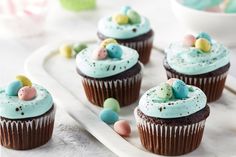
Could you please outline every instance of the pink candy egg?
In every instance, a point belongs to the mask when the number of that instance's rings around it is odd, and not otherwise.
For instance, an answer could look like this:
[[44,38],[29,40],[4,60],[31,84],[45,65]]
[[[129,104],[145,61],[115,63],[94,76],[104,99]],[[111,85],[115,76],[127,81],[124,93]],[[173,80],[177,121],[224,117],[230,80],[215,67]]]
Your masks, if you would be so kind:
[[116,132],[120,135],[124,137],[128,137],[129,136],[131,132],[131,128],[128,121],[124,120],[120,120],[118,121],[114,124],[114,128],[115,132]]
[[189,34],[185,36],[184,35],[183,44],[186,46],[191,47],[195,45],[196,38],[194,38],[196,37],[190,34]]
[[26,86],[22,88],[21,88],[18,93],[19,100],[20,99],[25,101],[32,100],[36,95],[36,89],[33,87]]
[[168,84],[171,86],[172,86],[173,82],[178,79],[174,78],[170,78],[172,79],[169,79],[165,82]]
[[94,50],[92,55],[93,59],[98,60],[102,60],[106,58],[107,56],[107,50],[105,48],[101,47],[98,48]]

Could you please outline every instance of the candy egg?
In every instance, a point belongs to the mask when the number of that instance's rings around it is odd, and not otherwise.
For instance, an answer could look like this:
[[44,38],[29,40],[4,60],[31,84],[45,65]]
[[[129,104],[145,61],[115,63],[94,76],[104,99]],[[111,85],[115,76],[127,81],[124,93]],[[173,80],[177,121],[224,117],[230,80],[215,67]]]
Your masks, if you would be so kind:
[[119,118],[117,113],[112,110],[113,109],[106,108],[102,110],[99,115],[100,119],[104,122],[108,124],[113,124],[117,121],[118,121]]
[[67,58],[72,58],[73,54],[72,53],[72,46],[69,44],[62,44],[59,48],[59,53],[63,56]]
[[21,88],[18,93],[19,100],[20,99],[25,101],[32,100],[36,95],[36,89],[33,87],[26,86],[22,88]]
[[173,82],[178,79],[174,78],[170,78],[172,79],[169,79],[165,82],[168,84],[171,86],[172,86]]
[[105,48],[99,47],[98,48],[94,50],[92,55],[93,59],[98,60],[102,60],[106,58],[107,56],[107,50]]
[[203,52],[210,52],[211,48],[211,44],[210,43],[207,39],[202,38],[198,38],[200,39],[197,39],[195,43],[195,47]]
[[173,93],[176,99],[177,98],[179,99],[186,98],[188,97],[189,90],[186,84],[181,80],[178,80],[178,79],[174,81],[172,85]]
[[31,83],[30,79],[25,76],[21,75],[17,75],[19,76],[16,76],[16,80],[21,81],[24,87],[25,86],[32,86],[32,81]]
[[120,135],[124,137],[128,137],[129,136],[131,132],[131,128],[129,122],[125,120],[121,120],[117,121],[114,125],[114,128],[115,132],[116,132]]
[[185,36],[184,37],[183,42],[184,46],[186,46],[191,47],[195,45],[196,38],[194,38],[196,37],[190,34]]
[[113,111],[118,113],[120,111],[120,107],[119,103],[116,99],[112,98],[108,98],[104,101],[103,106],[104,108],[108,108],[113,110]]
[[121,9],[121,13],[122,13],[126,15],[127,15],[128,10],[132,9],[131,8],[130,6],[123,6]]
[[123,25],[128,24],[129,20],[128,16],[121,14],[117,14],[113,16],[112,19],[114,22],[120,25]]
[[202,32],[198,34],[196,38],[196,39],[203,38],[207,40],[208,40],[211,44],[212,40],[209,34],[205,33],[206,32]]
[[117,44],[119,43],[114,39],[110,38],[106,38],[108,39],[103,40],[101,44],[100,43],[100,47],[106,48],[107,45],[112,43]]
[[108,54],[109,57],[112,58],[116,58],[121,59],[121,57],[123,53],[122,49],[121,48],[118,44],[116,44],[110,43],[112,44],[108,44],[106,47]]
[[163,83],[159,85],[156,92],[157,92],[157,94],[158,98],[159,98],[164,101],[171,99],[173,94],[172,89],[170,85],[166,83]]
[[6,87],[5,91],[8,96],[17,96],[18,95],[18,91],[21,90],[19,89],[23,87],[23,85],[21,81],[15,81],[11,83]]
[[75,55],[76,55],[84,49],[87,48],[87,45],[83,43],[78,43],[80,44],[77,44],[73,46],[73,51],[74,49]]
[[127,11],[127,15],[129,19],[129,22],[132,24],[137,24],[141,22],[141,18],[139,14],[135,11],[131,9]]

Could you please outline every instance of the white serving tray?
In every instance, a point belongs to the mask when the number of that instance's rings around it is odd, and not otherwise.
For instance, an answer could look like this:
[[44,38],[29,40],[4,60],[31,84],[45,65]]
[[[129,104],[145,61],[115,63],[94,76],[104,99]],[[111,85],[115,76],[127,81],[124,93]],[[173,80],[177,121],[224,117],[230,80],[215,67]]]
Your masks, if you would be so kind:
[[[120,114],[120,119],[124,119],[129,120],[132,128],[132,133],[130,137],[124,138],[115,133],[111,126],[104,123],[99,119],[98,114],[101,109],[93,105],[88,102],[84,93],[80,78],[75,69],[75,59],[66,59],[59,55],[58,50],[60,43],[47,45],[34,52],[28,59],[25,64],[25,69],[28,75],[34,82],[42,85],[48,89],[52,95],[56,104],[62,106],[69,115],[75,120],[84,126],[84,128],[118,156],[127,157],[155,157],[159,156],[146,151],[142,146],[139,140],[138,133],[135,124],[133,113],[134,108],[137,106],[138,102],[135,103],[127,107],[122,108]],[[226,81],[227,86],[223,93],[222,97],[216,102],[210,104],[211,111],[210,116],[207,120],[203,139],[199,148],[193,152],[184,156],[196,157],[199,156],[209,157],[214,156],[227,156],[231,157],[236,156],[236,94],[236,79],[230,76],[229,76]],[[166,75],[162,65],[163,53],[154,47],[152,54],[150,63],[144,67],[144,72],[141,93],[142,94],[148,89],[166,80]],[[94,41],[87,41],[88,44],[94,44]],[[75,43],[73,40],[71,43]]]

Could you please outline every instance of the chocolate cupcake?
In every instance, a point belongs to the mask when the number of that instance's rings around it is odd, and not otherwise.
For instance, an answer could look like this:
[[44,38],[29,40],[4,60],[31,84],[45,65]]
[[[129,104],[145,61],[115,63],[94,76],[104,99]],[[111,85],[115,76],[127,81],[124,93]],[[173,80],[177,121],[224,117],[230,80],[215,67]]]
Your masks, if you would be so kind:
[[196,37],[192,35],[187,35],[182,43],[181,42],[173,43],[165,50],[166,54],[163,63],[166,70],[167,76],[169,78],[176,78],[180,79],[184,81],[188,84],[196,86],[203,90],[206,95],[209,103],[218,99],[219,99],[222,94],[225,85],[225,81],[227,76],[230,65],[229,56],[229,50],[223,45],[211,39],[209,35],[205,33],[201,33]]
[[109,38],[113,38],[115,39],[121,44],[136,50],[139,54],[139,59],[143,64],[147,64],[149,60],[152,48],[153,42],[154,33],[152,29],[151,28],[149,20],[145,17],[141,16],[135,11],[129,7],[127,5],[126,7],[122,7],[121,11],[119,13],[115,14],[112,16],[107,16],[101,19],[98,24],[98,30],[97,34],[99,39],[102,40]]
[[139,102],[139,104],[136,108],[134,112],[135,117],[142,145],[148,150],[152,152],[157,154],[171,156],[182,155],[190,152],[196,149],[200,145],[202,138],[206,119],[209,115],[210,111],[207,105],[207,99],[204,93],[198,87],[192,86],[187,86],[183,81],[176,79],[171,79],[166,82],[159,85],[151,89],[144,93]]
[[31,149],[42,145],[48,142],[52,136],[54,124],[55,109],[52,98],[50,94],[46,89],[41,86],[35,84],[31,84],[30,80],[23,76],[18,76],[16,81],[15,81],[10,84],[5,88],[0,88],[0,142],[2,146],[12,149],[21,150]]
[[121,106],[125,106],[129,105],[133,103],[138,99],[139,95],[142,77],[142,64],[138,60],[138,54],[136,50],[120,45],[113,39],[107,39],[102,42],[101,45],[94,48],[88,48],[83,50],[77,55],[76,60],[77,70],[78,74],[82,77],[82,83],[87,97],[90,102],[98,106],[102,106],[105,99],[111,97],[116,98],[119,102]]

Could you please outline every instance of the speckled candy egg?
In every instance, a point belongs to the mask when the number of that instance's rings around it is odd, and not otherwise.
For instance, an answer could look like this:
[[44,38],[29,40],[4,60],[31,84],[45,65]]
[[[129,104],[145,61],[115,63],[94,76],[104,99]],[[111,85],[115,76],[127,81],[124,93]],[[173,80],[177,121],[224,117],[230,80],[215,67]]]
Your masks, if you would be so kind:
[[173,83],[173,82],[178,79],[175,78],[171,78],[167,80],[166,83],[170,85],[171,87]]
[[99,47],[93,51],[92,58],[96,60],[102,60],[106,58],[107,56],[107,50],[106,49],[102,47]]
[[87,45],[83,43],[78,43],[80,44],[75,44],[73,47],[73,49],[75,53],[75,55],[76,55],[84,49],[87,48]]
[[205,33],[206,32],[202,32],[198,34],[196,38],[196,39],[203,38],[207,40],[208,40],[211,44],[212,40],[209,34]]
[[128,16],[127,16],[123,14],[115,14],[112,18],[112,20],[116,23],[120,25],[123,25],[128,24],[129,20]]
[[170,85],[166,83],[163,83],[159,85],[156,92],[157,92],[157,94],[158,98],[159,98],[165,101],[171,99],[173,94],[172,91],[172,89]]
[[203,52],[207,52],[205,53],[210,52],[211,49],[211,45],[209,41],[208,40],[203,38],[198,38],[200,39],[197,39],[195,43],[195,47]]
[[113,109],[106,108],[102,110],[99,115],[100,119],[107,124],[113,124],[117,121],[118,121],[119,118],[117,113],[112,110]]
[[129,11],[128,9],[127,15],[129,19],[129,22],[132,24],[137,24],[141,22],[141,18],[139,14],[135,11],[131,9]]
[[104,101],[103,106],[104,108],[108,108],[113,110],[113,111],[118,113],[120,110],[120,106],[118,101],[114,98],[108,98]]
[[194,38],[196,37],[190,34],[187,35],[185,35],[183,39],[183,43],[185,47],[186,46],[191,47],[195,45],[196,38]]
[[62,44],[59,48],[59,52],[63,57],[68,58],[72,58],[73,54],[72,53],[72,45],[68,44]]
[[106,38],[108,39],[103,40],[100,45],[100,47],[106,48],[107,45],[112,43],[117,44],[119,43],[114,39],[110,38]]
[[11,82],[6,88],[5,91],[8,96],[17,96],[18,95],[18,91],[21,90],[19,89],[23,87],[23,85],[21,81],[13,81],[15,82]]
[[108,55],[110,58],[114,58],[121,59],[121,57],[123,53],[122,49],[121,48],[118,44],[116,44],[111,43],[110,45],[109,43],[106,47],[108,54]]
[[120,120],[118,121],[114,124],[114,128],[115,132],[119,134],[120,136],[127,137],[129,136],[131,132],[131,128],[129,122],[125,120]]
[[174,81],[172,85],[173,93],[175,97],[176,98],[180,99],[185,98],[189,97],[188,96],[189,91],[187,86],[182,80],[178,80],[178,79]]
[[36,89],[33,87],[26,86],[22,88],[21,88],[18,93],[19,100],[20,99],[25,101],[32,100],[34,97],[35,99],[36,93]]
[[32,86],[32,81],[31,83],[30,79],[25,76],[21,75],[17,75],[19,76],[16,76],[16,80],[21,81],[24,87],[25,86]]
[[132,9],[131,8],[130,6],[123,6],[121,9],[121,13],[127,15],[128,10]]

